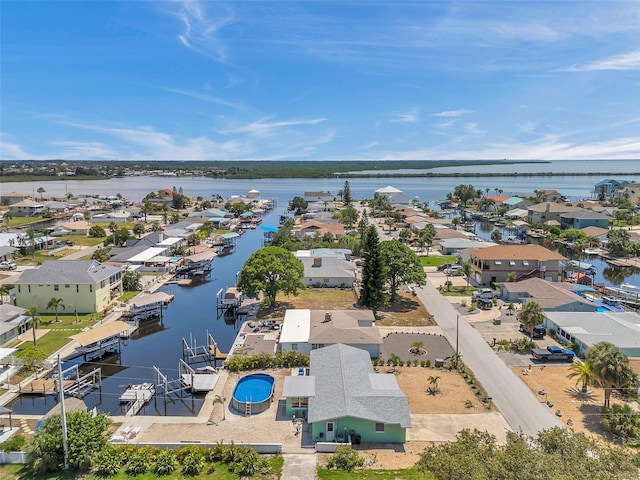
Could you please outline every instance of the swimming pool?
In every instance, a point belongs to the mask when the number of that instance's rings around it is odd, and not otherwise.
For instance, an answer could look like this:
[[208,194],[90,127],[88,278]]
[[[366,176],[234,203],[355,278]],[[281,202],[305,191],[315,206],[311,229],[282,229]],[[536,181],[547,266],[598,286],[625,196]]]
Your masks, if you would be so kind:
[[231,403],[232,407],[240,413],[247,415],[251,415],[263,412],[269,408],[274,389],[275,381],[274,377],[266,374],[250,374],[240,379],[235,387]]

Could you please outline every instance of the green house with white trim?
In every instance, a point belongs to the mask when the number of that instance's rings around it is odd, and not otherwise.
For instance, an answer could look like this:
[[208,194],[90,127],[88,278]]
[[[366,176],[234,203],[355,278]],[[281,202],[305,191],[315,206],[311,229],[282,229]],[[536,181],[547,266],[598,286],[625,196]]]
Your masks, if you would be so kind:
[[375,373],[368,353],[364,350],[342,344],[336,344],[311,351],[309,369],[300,369],[300,375],[285,378],[283,395],[286,399],[286,411],[288,415],[306,418],[311,427],[312,437],[316,442],[349,442],[356,438],[363,443],[404,443],[406,439],[406,429],[412,427],[407,396],[400,390],[395,375]]

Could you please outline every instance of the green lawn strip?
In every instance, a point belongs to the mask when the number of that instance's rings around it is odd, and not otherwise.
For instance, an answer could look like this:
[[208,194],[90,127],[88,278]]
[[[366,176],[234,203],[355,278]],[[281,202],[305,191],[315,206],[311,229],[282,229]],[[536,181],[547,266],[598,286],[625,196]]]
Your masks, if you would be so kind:
[[443,296],[471,296],[473,292],[477,290],[477,288],[469,288],[465,287],[451,287],[449,291],[445,289],[440,290]]
[[318,476],[320,480],[365,480],[376,479],[385,480],[389,479],[398,480],[433,480],[432,475],[421,473],[415,468],[390,470],[376,469],[358,469],[350,472],[346,472],[337,470],[331,470],[323,468],[318,468]]
[[431,266],[437,266],[441,265],[445,263],[456,263],[456,257],[452,255],[446,256],[423,256],[419,257],[422,267]]
[[137,295],[141,293],[140,291],[125,291],[118,299],[118,301],[122,302],[126,302],[137,296]]
[[[31,473],[22,465],[8,465],[0,466],[0,478],[24,480],[103,480],[106,478],[113,480],[127,480],[133,478],[137,480],[149,480],[187,478],[194,480],[216,479],[217,480],[236,480],[240,478],[237,474],[229,471],[229,466],[221,463],[214,463],[214,473],[210,473],[209,464],[200,475],[194,476],[183,476],[178,468],[171,474],[163,476],[149,473],[132,477],[132,476],[122,471],[117,475],[109,477],[105,477],[97,474],[90,474],[68,473],[58,472],[49,474],[35,475]],[[271,469],[269,474],[242,478],[251,480],[268,479],[280,479],[284,460],[281,456],[273,457],[268,459]]]
[[[79,246],[93,246],[97,245],[101,243],[105,240],[105,237],[101,237],[99,238],[82,235],[68,235],[64,236],[57,237],[57,242],[64,241],[70,241]],[[107,232],[109,231],[105,229]]]
[[9,226],[11,227],[15,227],[22,226],[34,223],[42,222],[44,218],[38,217],[12,217],[9,222]]

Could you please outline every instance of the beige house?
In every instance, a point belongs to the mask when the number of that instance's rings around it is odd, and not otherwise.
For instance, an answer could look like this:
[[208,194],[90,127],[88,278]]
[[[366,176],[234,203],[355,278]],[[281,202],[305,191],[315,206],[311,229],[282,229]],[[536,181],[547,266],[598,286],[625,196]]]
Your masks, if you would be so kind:
[[21,201],[13,204],[8,207],[9,214],[13,217],[31,217],[40,215],[44,211],[45,205],[42,203],[36,202],[27,198],[26,200]]
[[39,313],[56,313],[51,309],[47,309],[47,305],[52,298],[61,299],[65,307],[57,309],[59,313],[92,313],[101,312],[107,308],[113,300],[122,295],[122,275],[121,268],[102,264],[94,260],[56,260],[45,261],[39,269],[26,269],[15,283],[15,305],[25,308],[36,306]]
[[69,235],[78,235],[87,236],[92,225],[88,222],[84,220],[74,221],[63,223],[62,227],[69,232]]
[[11,192],[3,193],[0,196],[0,202],[4,205],[11,205],[31,198],[31,194],[25,192],[15,191]]
[[636,183],[631,183],[623,186],[618,190],[617,195],[623,197],[627,197],[630,202],[635,205],[640,205],[640,184]]
[[554,221],[558,222],[557,225],[561,224],[561,214],[583,211],[585,210],[579,207],[566,205],[561,203],[549,202],[544,202],[528,207],[528,211],[529,223],[532,225],[543,225],[550,221]]
[[470,258],[474,272],[473,277],[477,283],[483,286],[488,286],[492,283],[506,281],[510,274],[515,274],[516,281],[534,277],[541,278],[551,281],[562,281],[562,267],[560,262],[567,260],[564,256],[538,245],[499,245],[492,247],[473,250],[470,253]]

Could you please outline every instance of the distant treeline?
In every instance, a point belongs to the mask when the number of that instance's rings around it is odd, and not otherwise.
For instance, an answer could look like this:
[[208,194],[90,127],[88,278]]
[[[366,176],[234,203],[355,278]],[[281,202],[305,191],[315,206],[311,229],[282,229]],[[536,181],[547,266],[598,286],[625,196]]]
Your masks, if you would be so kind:
[[[0,181],[32,181],[61,180],[61,175],[78,180],[88,179],[120,177],[147,172],[151,175],[170,172],[178,176],[203,176],[215,178],[253,179],[284,178],[329,178],[398,177],[491,177],[524,175],[529,176],[582,176],[586,175],[599,176],[621,175],[626,173],[604,172],[574,172],[560,173],[548,172],[532,173],[526,172],[526,165],[533,163],[551,163],[547,161],[535,161],[523,162],[503,160],[468,160],[462,161],[444,160],[356,161],[102,161],[72,161],[53,160],[49,161],[0,161]],[[435,168],[475,166],[479,165],[498,166],[504,173],[447,173],[428,171]],[[410,173],[374,173],[376,170],[415,170]],[[508,165],[517,166],[520,172],[505,173]]]

